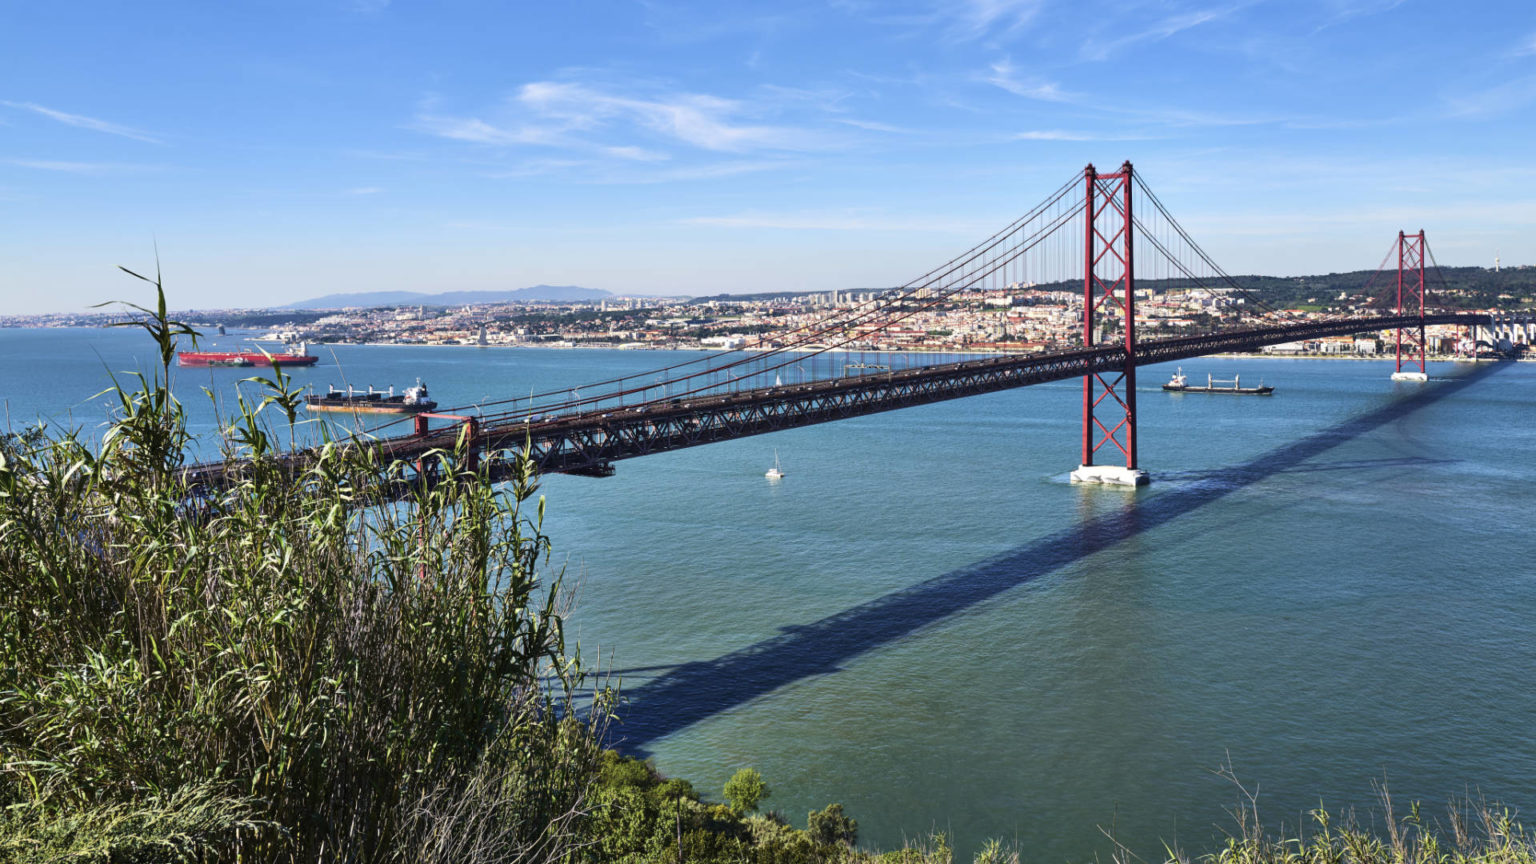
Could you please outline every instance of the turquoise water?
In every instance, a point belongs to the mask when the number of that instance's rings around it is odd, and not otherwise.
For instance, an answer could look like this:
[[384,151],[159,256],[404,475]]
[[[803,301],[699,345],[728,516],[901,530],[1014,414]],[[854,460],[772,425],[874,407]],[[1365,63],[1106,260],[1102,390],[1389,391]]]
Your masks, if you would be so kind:
[[[1137,491],[1072,486],[1081,385],[1063,382],[622,462],[613,478],[546,477],[549,534],[579,596],[571,627],[585,654],[619,677],[631,702],[619,734],[661,768],[713,794],[739,766],[759,767],[774,791],[766,804],[801,823],[807,810],[840,800],[860,822],[863,843],[887,847],[936,828],[953,834],[964,856],[988,836],[1020,843],[1030,861],[1084,861],[1110,852],[1102,827],[1147,859],[1159,856],[1163,839],[1197,851],[1212,847],[1238,791],[1212,772],[1229,761],[1277,827],[1322,802],[1333,808],[1376,806],[1372,784],[1386,779],[1396,799],[1438,803],[1469,790],[1521,807],[1536,805],[1536,698],[1529,683],[1536,666],[1536,457],[1536,364],[1432,365],[1429,385],[1393,384],[1382,362],[1210,358],[1181,363],[1192,380],[1238,374],[1277,386],[1270,399],[1160,393],[1171,367],[1149,367],[1140,396],[1142,461],[1155,483]],[[422,376],[445,405],[516,395],[676,362],[674,353],[340,346],[299,381],[403,386]],[[149,360],[144,337],[124,331],[0,331],[0,380],[13,427],[40,414],[88,429],[100,422],[105,372]],[[182,370],[175,383],[204,431],[215,426],[202,386],[227,403],[244,370]],[[764,479],[777,448],[787,478]]]

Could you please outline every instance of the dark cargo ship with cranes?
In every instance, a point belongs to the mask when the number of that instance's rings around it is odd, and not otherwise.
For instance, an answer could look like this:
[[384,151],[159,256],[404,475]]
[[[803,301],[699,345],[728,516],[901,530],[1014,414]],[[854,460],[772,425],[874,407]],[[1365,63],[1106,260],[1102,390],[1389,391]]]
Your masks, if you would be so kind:
[[1259,386],[1244,388],[1240,386],[1240,375],[1228,381],[1215,379],[1209,375],[1205,386],[1188,384],[1181,367],[1170,381],[1162,386],[1163,390],[1173,392],[1271,396],[1275,387],[1266,385],[1261,382]]
[[387,391],[376,391],[370,385],[366,391],[357,391],[349,386],[345,391],[330,386],[326,395],[312,394],[305,397],[305,408],[311,411],[327,411],[388,414],[416,414],[429,412],[436,408],[437,403],[430,399],[426,386],[418,379],[415,386],[406,388],[402,393],[397,395],[392,387]]

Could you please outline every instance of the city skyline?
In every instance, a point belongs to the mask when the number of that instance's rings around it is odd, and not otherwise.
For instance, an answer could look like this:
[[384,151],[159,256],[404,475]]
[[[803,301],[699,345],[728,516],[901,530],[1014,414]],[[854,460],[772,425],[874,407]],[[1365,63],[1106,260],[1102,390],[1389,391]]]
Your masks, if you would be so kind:
[[475,1],[439,6],[325,0],[248,6],[160,3],[145,11],[89,2],[10,8],[0,42],[0,187],[7,266],[0,297],[7,313],[74,312],[111,299],[142,300],[140,287],[114,267],[153,268],[157,246],[173,307],[274,306],[328,293],[513,289],[541,283],[582,285],[622,294],[701,295],[728,292],[856,290],[902,283],[989,234],[1091,162],[1108,169],[1129,158],[1200,243],[1230,272],[1287,276],[1373,268],[1398,231],[1424,228],[1442,265],[1536,264],[1528,152],[1536,90],[1536,10],[1508,2],[1471,9],[1407,2],[1069,4],[1034,0],[877,4],[852,1],[776,5],[771,12],[660,2],[519,8]]

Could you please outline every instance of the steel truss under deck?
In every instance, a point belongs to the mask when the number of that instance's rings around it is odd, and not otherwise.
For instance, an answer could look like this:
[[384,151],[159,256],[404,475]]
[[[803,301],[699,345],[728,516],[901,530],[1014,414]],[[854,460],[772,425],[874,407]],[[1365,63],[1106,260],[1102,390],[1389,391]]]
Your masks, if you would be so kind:
[[[674,400],[482,429],[476,447],[489,454],[493,473],[507,470],[507,457],[527,445],[540,472],[608,475],[618,460],[1058,380],[1117,372],[1125,368],[1125,348],[1117,346],[1052,354],[977,359],[900,371],[744,391],[732,394]],[[1142,340],[1137,345],[1136,365],[1174,361],[1216,353],[1254,350],[1268,344],[1419,325],[1419,315],[1309,323],[1168,339]],[[413,459],[434,448],[451,448],[459,433],[451,427],[417,439],[391,439],[388,450],[396,457]],[[1424,316],[1424,324],[1482,324],[1487,317],[1456,312]]]
[[[1058,353],[984,358],[910,369],[707,396],[655,401],[625,408],[596,410],[541,420],[472,427],[471,462],[483,460],[493,479],[505,479],[515,470],[516,454],[528,448],[538,472],[609,476],[619,460],[1042,383],[1116,372],[1126,367],[1126,348],[1117,345]],[[1489,325],[1489,316],[1466,313],[1440,313],[1313,322],[1193,336],[1137,341],[1135,364],[1146,365],[1226,352],[1251,351],[1270,344],[1428,324]],[[466,428],[453,426],[371,443],[386,458],[430,467],[429,453],[453,450]],[[198,485],[223,486],[225,465],[216,463],[188,468],[189,475]],[[284,456],[286,470],[303,471],[312,455],[306,450]]]

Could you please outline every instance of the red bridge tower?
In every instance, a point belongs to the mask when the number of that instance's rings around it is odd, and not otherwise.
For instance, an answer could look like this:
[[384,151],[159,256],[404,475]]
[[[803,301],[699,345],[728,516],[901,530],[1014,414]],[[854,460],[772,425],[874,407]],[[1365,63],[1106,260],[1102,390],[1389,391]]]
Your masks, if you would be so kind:
[[[1404,315],[1405,289],[1410,307],[1406,314],[1413,315],[1412,307],[1415,300],[1420,321],[1418,328],[1406,331],[1409,354],[1409,365],[1417,364],[1417,371],[1404,371],[1404,354],[1405,330],[1400,327],[1396,329],[1396,370],[1390,378],[1395,381],[1399,380],[1424,382],[1428,380],[1425,364],[1426,340],[1423,320],[1425,312],[1425,261],[1427,254],[1424,232],[1422,228],[1416,235],[1407,235],[1400,230],[1398,240],[1398,269],[1396,315]],[[1416,346],[1417,358],[1412,354]]]
[[[1137,466],[1135,370],[1136,360],[1134,289],[1132,188],[1134,176],[1131,163],[1127,160],[1115,174],[1099,174],[1091,163],[1085,170],[1085,260],[1083,342],[1085,349],[1095,346],[1101,321],[1108,328],[1103,342],[1124,341],[1123,365],[1096,370],[1083,377],[1082,463],[1071,475],[1072,481],[1135,486],[1149,482],[1149,475]],[[1125,465],[1095,465],[1095,455],[1109,443],[1124,456]],[[1103,389],[1096,396],[1095,382]]]

